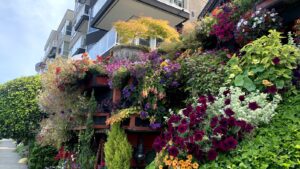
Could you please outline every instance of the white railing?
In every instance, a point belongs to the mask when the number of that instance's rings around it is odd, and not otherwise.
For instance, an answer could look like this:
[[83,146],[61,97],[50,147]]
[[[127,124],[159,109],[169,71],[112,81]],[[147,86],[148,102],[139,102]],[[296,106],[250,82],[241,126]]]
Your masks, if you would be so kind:
[[100,11],[103,6],[107,1],[108,0],[98,0],[93,7],[92,17],[96,17],[94,16]]
[[98,55],[100,56],[104,54],[117,44],[117,33],[115,29],[113,28],[103,36],[97,43],[93,45],[89,51],[88,51],[91,58],[96,58],[97,54]]

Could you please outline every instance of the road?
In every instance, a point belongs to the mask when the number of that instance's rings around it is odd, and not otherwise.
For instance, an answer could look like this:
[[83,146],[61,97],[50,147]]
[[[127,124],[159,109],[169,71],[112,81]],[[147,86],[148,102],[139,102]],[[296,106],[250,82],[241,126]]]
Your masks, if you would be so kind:
[[22,164],[18,164],[18,162],[20,158],[20,156],[15,152],[16,146],[13,141],[14,140],[8,139],[3,139],[1,140],[0,141],[0,169],[27,169],[26,165]]

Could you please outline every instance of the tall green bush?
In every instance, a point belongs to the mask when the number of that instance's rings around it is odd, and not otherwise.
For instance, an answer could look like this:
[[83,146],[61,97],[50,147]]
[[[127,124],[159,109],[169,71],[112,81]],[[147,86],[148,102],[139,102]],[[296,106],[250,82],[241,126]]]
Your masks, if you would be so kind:
[[39,109],[36,98],[41,88],[40,76],[31,76],[29,77],[22,77],[8,82],[0,86],[0,125],[0,137],[12,138],[18,141],[27,141],[34,138],[38,128],[39,128],[39,123],[43,115],[43,114]]
[[105,144],[104,150],[105,156],[105,163],[108,169],[129,169],[130,167],[130,160],[132,156],[132,148],[127,139],[127,137],[123,129],[121,128],[119,123],[116,123],[111,126],[111,131],[109,131],[108,135],[108,139],[106,143]]
[[300,110],[300,95],[287,100],[279,106],[277,110],[278,114],[274,117],[270,124],[263,127],[257,129],[255,135],[254,133],[254,138],[249,139],[245,139],[236,150],[230,153],[221,155],[217,160],[201,167],[204,169],[213,169],[218,168],[237,169],[235,168],[244,169],[283,169],[287,168],[292,169],[300,168],[300,161],[299,163],[300,155],[300,118],[299,114]]

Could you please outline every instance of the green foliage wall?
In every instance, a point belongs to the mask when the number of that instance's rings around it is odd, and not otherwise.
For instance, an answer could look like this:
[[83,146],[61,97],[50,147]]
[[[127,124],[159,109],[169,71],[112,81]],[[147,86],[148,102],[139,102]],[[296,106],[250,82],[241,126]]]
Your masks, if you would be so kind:
[[0,137],[12,138],[19,141],[27,141],[30,139],[34,138],[36,132],[39,127],[38,123],[39,123],[42,117],[42,113],[39,109],[36,98],[41,87],[40,76],[31,76],[29,77],[24,77],[13,80],[6,83],[0,86]]
[[217,168],[236,169],[279,169],[290,168],[296,169],[300,168],[300,161],[299,163],[300,155],[300,113],[300,95],[295,96],[297,97],[292,98],[284,103],[280,105],[277,111],[278,113],[274,118],[270,124],[264,127],[257,129],[256,133],[254,138],[249,139],[245,139],[238,148],[234,151],[228,154],[220,156],[217,160],[209,164],[204,165],[202,169],[213,169]]
[[130,160],[132,156],[132,148],[127,139],[127,137],[123,129],[121,128],[119,123],[116,123],[111,126],[111,130],[108,134],[108,139],[106,143],[105,144],[104,150],[105,156],[105,161],[107,168],[112,169],[129,169],[130,167]]

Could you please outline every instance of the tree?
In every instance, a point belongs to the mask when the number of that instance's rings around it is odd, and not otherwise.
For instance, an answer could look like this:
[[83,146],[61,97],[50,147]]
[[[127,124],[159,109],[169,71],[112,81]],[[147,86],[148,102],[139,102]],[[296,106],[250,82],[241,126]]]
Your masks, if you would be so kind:
[[5,138],[12,138],[18,141],[22,141],[26,142],[29,140],[34,138],[37,131],[39,127],[39,123],[43,117],[43,113],[39,109],[37,102],[37,96],[41,87],[40,76],[31,76],[29,77],[22,77],[8,82],[0,86],[0,137]]

